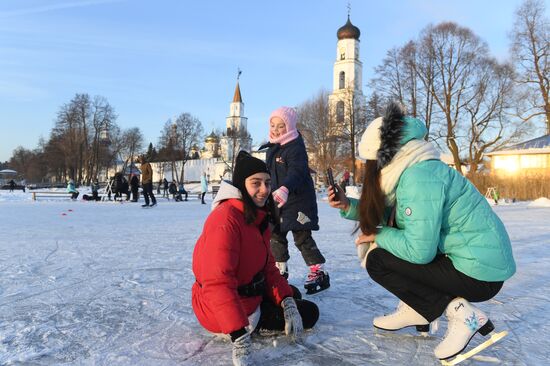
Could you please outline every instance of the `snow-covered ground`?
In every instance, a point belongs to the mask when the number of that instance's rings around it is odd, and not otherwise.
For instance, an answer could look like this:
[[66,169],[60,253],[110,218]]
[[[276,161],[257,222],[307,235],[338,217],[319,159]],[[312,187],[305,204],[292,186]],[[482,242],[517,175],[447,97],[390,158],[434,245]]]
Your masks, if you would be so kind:
[[[50,365],[54,364],[109,365],[231,365],[231,346],[202,330],[194,317],[190,302],[190,289],[194,279],[191,268],[192,253],[195,241],[209,212],[209,205],[203,205],[193,196],[189,202],[177,203],[160,198],[158,207],[144,210],[136,203],[87,202],[56,198],[32,201],[29,194],[0,192],[0,365]],[[290,344],[284,336],[256,338],[254,345],[256,363],[263,365],[439,365],[432,352],[445,330],[445,321],[435,336],[422,338],[411,332],[389,334],[374,331],[371,323],[374,316],[390,311],[396,305],[396,299],[372,281],[359,266],[351,234],[353,223],[339,218],[338,212],[319,200],[321,230],[314,235],[326,258],[332,285],[328,290],[309,297],[320,306],[321,316],[317,326],[307,333],[303,345]],[[548,365],[550,359],[550,200],[540,200],[493,206],[508,228],[512,240],[518,271],[494,299],[479,306],[489,313],[498,330],[507,330],[511,333],[503,341],[463,364]],[[307,270],[297,250],[292,245],[290,265],[290,282],[300,287]],[[472,343],[477,344],[483,338],[477,334]]]

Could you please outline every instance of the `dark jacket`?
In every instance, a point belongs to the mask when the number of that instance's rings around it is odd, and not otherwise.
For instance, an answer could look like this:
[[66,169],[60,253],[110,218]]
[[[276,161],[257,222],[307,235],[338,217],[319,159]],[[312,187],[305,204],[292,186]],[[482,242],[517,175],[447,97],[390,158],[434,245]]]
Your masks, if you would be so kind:
[[170,194],[174,194],[177,193],[177,187],[175,183],[173,182],[172,181],[169,185],[169,192]]
[[138,179],[137,175],[133,175],[130,180],[130,184],[131,188],[133,191],[137,191],[139,187],[139,177]]
[[284,232],[304,230],[319,230],[318,221],[316,195],[312,178],[309,171],[308,160],[304,142],[300,134],[296,139],[284,145],[268,143],[260,148],[268,148],[266,159],[266,163],[271,172],[272,186],[273,191],[284,185],[289,191],[288,201],[280,210],[280,231]]

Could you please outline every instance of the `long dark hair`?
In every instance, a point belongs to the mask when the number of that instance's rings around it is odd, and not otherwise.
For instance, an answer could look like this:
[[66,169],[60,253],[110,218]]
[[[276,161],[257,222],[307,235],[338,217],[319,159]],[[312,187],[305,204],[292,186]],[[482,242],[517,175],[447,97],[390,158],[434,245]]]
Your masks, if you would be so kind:
[[377,233],[377,227],[382,222],[385,208],[385,196],[380,185],[380,168],[379,168],[376,160],[367,160],[365,166],[365,171],[363,184],[359,207],[359,227],[363,233],[368,235]]

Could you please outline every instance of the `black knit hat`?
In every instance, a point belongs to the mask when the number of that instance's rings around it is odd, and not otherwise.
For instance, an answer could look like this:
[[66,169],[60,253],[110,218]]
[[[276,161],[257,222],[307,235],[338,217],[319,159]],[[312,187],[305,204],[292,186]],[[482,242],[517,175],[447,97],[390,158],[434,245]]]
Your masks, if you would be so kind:
[[241,192],[245,192],[245,179],[250,176],[257,173],[265,173],[270,174],[270,173],[265,163],[261,160],[252,156],[248,152],[241,150],[237,156],[235,165],[233,173],[233,177],[232,181],[233,185],[241,190]]

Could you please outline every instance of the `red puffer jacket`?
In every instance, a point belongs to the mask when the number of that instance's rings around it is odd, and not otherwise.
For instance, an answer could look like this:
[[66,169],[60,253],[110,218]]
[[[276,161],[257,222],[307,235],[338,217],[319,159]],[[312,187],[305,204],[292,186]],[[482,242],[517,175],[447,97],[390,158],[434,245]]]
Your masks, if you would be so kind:
[[292,296],[292,290],[285,279],[279,273],[270,250],[270,232],[267,228],[262,235],[259,226],[265,216],[265,212],[259,210],[257,220],[252,224],[246,225],[243,212],[243,201],[236,199],[230,199],[223,202],[213,210],[204,224],[203,231],[196,244],[193,255],[193,270],[196,280],[192,288],[192,306],[201,325],[211,332],[227,334],[249,325],[248,316],[254,312],[262,300],[262,296],[241,297],[236,290],[240,286],[249,284],[258,272],[264,271],[267,292],[274,303],[279,304],[285,297]]

